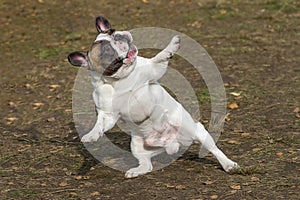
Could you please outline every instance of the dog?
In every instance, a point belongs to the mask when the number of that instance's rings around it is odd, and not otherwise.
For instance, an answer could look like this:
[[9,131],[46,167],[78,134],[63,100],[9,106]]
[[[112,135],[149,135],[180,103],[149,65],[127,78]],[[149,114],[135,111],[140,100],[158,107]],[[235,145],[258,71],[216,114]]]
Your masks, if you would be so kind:
[[95,103],[97,112],[97,120],[92,130],[81,138],[81,141],[85,143],[97,141],[104,133],[114,127],[117,121],[121,120],[127,124],[131,129],[131,151],[133,155],[138,161],[138,166],[130,169],[126,172],[125,177],[130,178],[145,174],[152,171],[153,167],[150,159],[164,151],[170,155],[177,153],[181,145],[188,146],[195,142],[199,142],[216,157],[223,168],[226,172],[230,171],[239,167],[237,163],[231,160],[216,146],[214,141],[208,132],[200,122],[195,122],[190,115],[157,81],[165,74],[169,61],[180,47],[180,36],[173,37],[167,47],[152,58],[146,58],[138,56],[138,49],[133,43],[132,35],[127,31],[118,31],[114,29],[106,18],[100,16],[96,18],[96,26],[98,34],[88,52],[76,51],[68,55],[68,60],[73,66],[86,67],[90,72],[94,89],[93,94],[93,99]]

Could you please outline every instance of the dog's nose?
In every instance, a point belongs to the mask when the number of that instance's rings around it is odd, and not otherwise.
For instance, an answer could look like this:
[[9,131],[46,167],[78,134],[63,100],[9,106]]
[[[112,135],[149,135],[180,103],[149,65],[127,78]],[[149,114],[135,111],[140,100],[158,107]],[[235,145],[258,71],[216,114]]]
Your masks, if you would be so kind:
[[127,37],[128,42],[131,43],[132,43],[133,39],[131,33],[127,31],[123,31],[123,33],[125,36],[126,37]]

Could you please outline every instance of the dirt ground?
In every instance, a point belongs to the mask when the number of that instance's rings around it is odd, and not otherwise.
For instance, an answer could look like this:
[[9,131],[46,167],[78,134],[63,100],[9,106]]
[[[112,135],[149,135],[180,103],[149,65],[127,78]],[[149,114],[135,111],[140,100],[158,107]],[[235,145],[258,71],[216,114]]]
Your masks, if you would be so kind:
[[[1,74],[0,81],[1,90],[0,97],[1,108],[0,117],[0,199],[200,199],[299,199],[300,150],[299,141],[300,119],[300,65],[300,2],[296,0],[245,0],[153,1],[149,0],[133,1],[124,1],[34,0],[30,1],[14,0],[2,0],[0,4],[1,44],[0,70]],[[124,173],[111,169],[92,157],[80,142],[74,126],[72,114],[72,89],[78,69],[70,66],[66,59],[68,54],[75,50],[87,50],[96,35],[94,20],[98,15],[106,16],[117,29],[128,30],[135,28],[148,26],[169,28],[186,34],[200,43],[209,53],[217,65],[224,81],[229,105],[228,112],[223,132],[217,144],[231,158],[239,163],[241,169],[229,175],[221,169],[215,158],[209,155],[203,159],[199,159],[197,155],[199,147],[193,146],[178,160],[165,168],[134,179],[124,179]],[[193,78],[193,70],[185,70],[181,63],[172,61],[170,66],[182,71],[198,92],[201,111],[201,120],[207,127],[210,117],[210,105],[204,83],[199,86],[200,78]]]

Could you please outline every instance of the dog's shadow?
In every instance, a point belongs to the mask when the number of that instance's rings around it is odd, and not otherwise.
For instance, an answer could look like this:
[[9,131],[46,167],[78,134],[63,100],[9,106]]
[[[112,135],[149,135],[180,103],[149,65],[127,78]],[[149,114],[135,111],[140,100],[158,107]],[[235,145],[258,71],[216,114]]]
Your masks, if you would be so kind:
[[[186,150],[178,160],[184,161],[195,162],[196,162],[207,165],[211,165],[218,166],[218,162],[215,161],[205,157],[204,158],[200,158],[198,152],[195,152],[195,147],[190,147],[190,148]],[[200,148],[198,147],[197,147],[198,149]],[[194,145],[196,145],[195,143]],[[220,168],[221,170],[221,167]]]
[[[82,155],[84,159],[81,166],[77,171],[78,176],[79,175],[85,175],[89,172],[91,168],[99,164],[101,162],[93,156],[94,152],[90,152],[90,149],[88,148],[80,142],[80,138],[74,130],[68,138],[73,138],[73,142],[75,142],[77,147],[77,152]],[[195,162],[203,164],[208,165],[218,166],[217,162],[214,162],[213,160],[205,158],[199,158],[197,152],[193,149],[197,149],[194,146],[187,149],[185,149],[180,153],[179,157],[173,160],[178,160],[188,162]],[[130,136],[127,134],[121,131],[111,131],[106,134],[107,138],[115,145],[119,148],[125,151],[130,152]],[[161,163],[164,165],[169,165],[167,164],[174,161],[159,159],[159,156],[163,156],[158,154],[158,158],[154,157],[153,160],[159,160],[165,163]]]

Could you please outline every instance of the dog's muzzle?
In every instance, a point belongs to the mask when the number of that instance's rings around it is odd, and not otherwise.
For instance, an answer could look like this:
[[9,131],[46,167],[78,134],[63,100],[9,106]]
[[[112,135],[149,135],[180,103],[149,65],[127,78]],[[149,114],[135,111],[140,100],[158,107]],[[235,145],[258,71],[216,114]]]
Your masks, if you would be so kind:
[[123,65],[129,65],[135,60],[135,56],[137,51],[137,48],[133,45],[131,45],[131,46],[125,57],[121,57],[121,56],[118,57],[104,70],[103,75],[107,76],[111,76],[117,72]]

